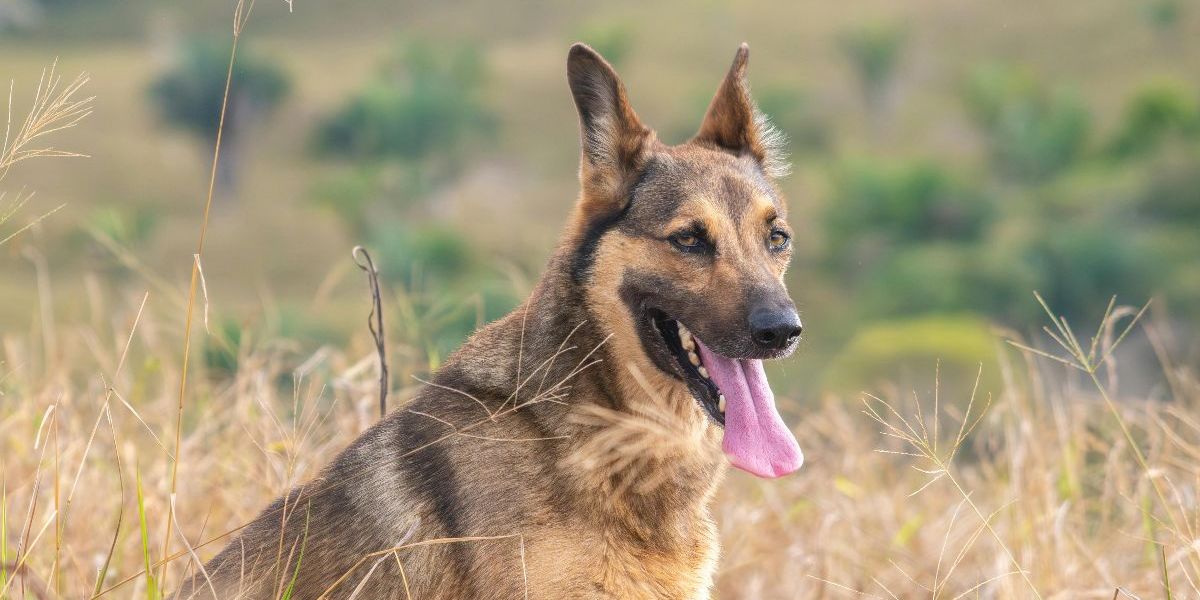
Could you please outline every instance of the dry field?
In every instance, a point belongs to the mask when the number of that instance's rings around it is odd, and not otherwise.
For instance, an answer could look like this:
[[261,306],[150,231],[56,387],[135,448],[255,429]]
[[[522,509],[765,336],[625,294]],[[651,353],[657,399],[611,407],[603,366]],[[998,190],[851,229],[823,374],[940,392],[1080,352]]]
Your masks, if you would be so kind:
[[[804,471],[783,481],[764,482],[731,473],[714,509],[725,542],[715,595],[720,598],[1200,598],[1200,381],[1169,357],[1168,329],[1136,309],[1112,307],[1086,335],[1054,317],[1034,349],[997,340],[1000,393],[953,397],[895,389],[861,397],[827,398],[816,406],[783,405],[810,460]],[[49,275],[39,287],[30,330],[0,332],[0,598],[159,598],[275,496],[305,479],[377,418],[377,366],[374,345],[365,331],[344,347],[303,351],[293,341],[209,329],[206,287],[198,259],[186,288],[145,272],[149,292],[92,278],[85,281],[87,318],[56,322]],[[1127,336],[1144,336],[1158,352],[1163,385],[1153,398],[1119,398],[1113,348]],[[392,410],[401,410],[432,362],[420,347],[401,340],[388,346],[393,380]],[[62,88],[48,97],[34,133],[73,123],[89,109]],[[417,329],[404,289],[389,289],[383,295],[390,330]],[[14,162],[0,162],[0,182]],[[0,227],[14,213],[0,211]],[[929,380],[943,376],[929,364]],[[204,231],[195,254],[204,254]]]
[[[715,508],[725,545],[717,585],[719,598],[1035,598],[1113,598],[1118,586],[1141,598],[1193,598],[1200,595],[1200,514],[1196,501],[1200,475],[1200,386],[1190,372],[1166,364],[1161,399],[1111,398],[1106,348],[1114,336],[1106,331],[1087,365],[1101,364],[1096,381],[1074,366],[1002,346],[1004,391],[994,398],[914,398],[900,390],[877,398],[829,398],[816,407],[786,406],[810,462],[794,477],[770,483],[731,473]],[[183,410],[179,413],[181,305],[161,294],[116,295],[96,285],[92,320],[3,336],[0,376],[0,464],[3,474],[4,598],[156,598],[153,586],[169,587],[277,494],[311,475],[342,446],[378,418],[375,350],[365,332],[351,347],[303,354],[285,339],[244,340],[232,375],[193,358]],[[396,381],[391,407],[398,411],[419,383],[411,375],[428,370],[417,349],[395,344],[390,350]],[[1132,334],[1157,336],[1155,327],[1139,324]],[[202,306],[197,307],[196,333],[203,337]],[[1090,341],[1084,338],[1079,352],[1088,360]],[[399,293],[385,295],[385,302],[402,304]]]

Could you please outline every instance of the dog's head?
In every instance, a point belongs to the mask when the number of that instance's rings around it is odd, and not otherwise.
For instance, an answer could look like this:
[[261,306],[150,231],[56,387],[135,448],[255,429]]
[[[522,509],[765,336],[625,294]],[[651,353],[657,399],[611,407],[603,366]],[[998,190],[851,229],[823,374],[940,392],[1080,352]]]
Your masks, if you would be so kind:
[[783,281],[792,250],[785,203],[773,180],[785,169],[777,154],[778,136],[754,106],[746,79],[748,48],[743,43],[711,103],[696,136],[679,146],[665,146],[638,118],[615,71],[599,54],[581,43],[570,48],[567,76],[580,116],[582,145],[581,194],[574,221],[572,278],[586,290],[590,308],[601,316],[617,357],[648,369],[665,385],[687,390],[710,421],[725,428],[723,446],[734,465],[760,476],[780,476],[798,469],[803,459],[798,445],[778,414],[761,362],[790,355],[800,338],[801,322]]

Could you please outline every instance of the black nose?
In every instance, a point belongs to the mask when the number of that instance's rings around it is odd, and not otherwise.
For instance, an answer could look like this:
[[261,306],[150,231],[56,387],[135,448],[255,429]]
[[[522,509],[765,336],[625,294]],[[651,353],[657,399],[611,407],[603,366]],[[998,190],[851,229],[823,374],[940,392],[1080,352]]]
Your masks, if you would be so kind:
[[773,309],[757,309],[751,312],[749,319],[749,323],[753,340],[760,346],[769,349],[776,350],[786,348],[795,341],[802,331],[802,325],[798,315],[794,309],[789,308],[785,310]]

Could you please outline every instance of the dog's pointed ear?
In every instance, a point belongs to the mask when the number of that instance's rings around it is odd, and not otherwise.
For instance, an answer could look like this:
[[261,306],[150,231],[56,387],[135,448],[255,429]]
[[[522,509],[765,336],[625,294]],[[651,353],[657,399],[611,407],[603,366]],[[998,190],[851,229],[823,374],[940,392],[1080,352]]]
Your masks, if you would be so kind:
[[612,66],[594,50],[582,43],[576,43],[570,49],[567,62],[567,75],[570,88],[579,114],[582,152],[580,175],[584,191],[584,198],[589,214],[622,208],[626,200],[626,188],[642,165],[654,138],[654,133],[643,125],[630,105],[624,87]]
[[749,51],[748,44],[744,43],[739,46],[731,66],[709,106],[699,131],[690,142],[715,147],[735,154],[752,156],[770,176],[777,177],[787,173],[786,159],[782,155],[783,137],[757,108],[751,96],[746,75]]

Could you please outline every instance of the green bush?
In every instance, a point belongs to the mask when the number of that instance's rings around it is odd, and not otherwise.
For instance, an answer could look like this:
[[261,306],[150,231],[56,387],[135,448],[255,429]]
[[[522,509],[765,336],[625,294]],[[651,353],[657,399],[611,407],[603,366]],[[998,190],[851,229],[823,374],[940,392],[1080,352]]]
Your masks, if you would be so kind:
[[834,175],[832,197],[823,214],[831,252],[859,262],[863,246],[878,246],[883,253],[896,245],[942,240],[977,241],[995,217],[995,210],[987,194],[965,180],[930,162],[924,161],[891,164],[856,160],[843,165]]
[[1119,131],[1110,145],[1111,151],[1116,157],[1127,158],[1145,154],[1154,150],[1171,137],[1194,139],[1200,136],[1200,102],[1185,86],[1177,82],[1162,82],[1149,85],[1138,91],[1127,104]]
[[475,141],[494,131],[494,118],[484,104],[483,95],[485,72],[482,56],[476,48],[465,46],[446,50],[421,42],[403,44],[396,58],[388,62],[382,74],[323,123],[317,133],[317,146],[323,152],[348,158],[417,161],[437,156],[453,160]]
[[1139,216],[1146,217],[1162,223],[1191,227],[1193,232],[1200,228],[1200,149],[1160,158],[1147,167],[1143,189],[1136,196],[1136,205]]
[[1076,95],[1063,88],[1048,89],[1029,73],[1012,67],[990,66],[976,70],[966,85],[964,99],[970,115],[983,136],[995,168],[1000,175],[1013,180],[1037,182],[1052,178],[1073,164],[1083,155],[1091,127],[1091,114]]
[[970,245],[941,242],[907,246],[888,254],[868,276],[856,294],[862,312],[872,316],[893,316],[928,312],[953,311],[971,307],[983,308],[976,301],[970,275],[974,271],[977,251]]
[[477,258],[469,241],[454,226],[425,223],[415,226],[393,224],[372,231],[370,235],[372,249],[377,249],[381,274],[386,280],[411,282],[415,285],[431,284],[443,288],[456,281],[475,265]]
[[1076,223],[1069,227],[1060,227],[1053,224],[1043,224],[1042,234],[1032,238],[1022,253],[1022,260],[1032,266],[1038,274],[1037,289],[1050,305],[1069,319],[1086,322],[1099,318],[1112,295],[1132,299],[1148,299],[1160,284],[1166,283],[1171,267],[1150,250],[1145,234],[1133,228],[1122,231],[1120,224],[1101,220],[1091,223]]
[[862,327],[832,362],[826,374],[826,385],[830,390],[848,393],[867,391],[879,392],[879,385],[895,384],[903,395],[915,390],[925,395],[931,394],[935,376],[940,361],[940,385],[942,402],[965,406],[981,365],[980,395],[976,401],[984,401],[984,394],[998,392],[1000,382],[997,354],[997,339],[986,320],[972,315],[933,315],[882,322]]
[[1180,21],[1182,10],[1180,0],[1150,0],[1141,7],[1142,18],[1158,32],[1165,32],[1175,29]]

